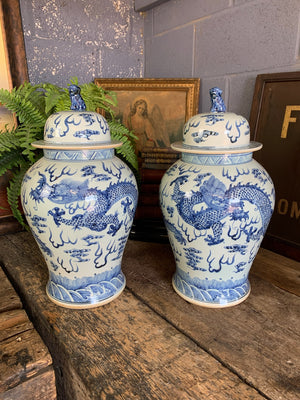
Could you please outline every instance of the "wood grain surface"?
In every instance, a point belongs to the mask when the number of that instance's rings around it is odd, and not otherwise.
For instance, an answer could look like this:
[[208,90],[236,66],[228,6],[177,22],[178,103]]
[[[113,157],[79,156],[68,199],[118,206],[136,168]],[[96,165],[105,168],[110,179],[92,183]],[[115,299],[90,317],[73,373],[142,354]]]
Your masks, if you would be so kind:
[[0,400],[56,400],[56,395],[55,378],[50,353],[22,307],[22,303],[20,299],[1,268],[0,269]]
[[[65,400],[140,399],[174,399],[244,400],[251,399],[294,400],[298,399],[299,343],[299,296],[280,287],[265,276],[261,277],[257,271],[251,276],[252,292],[246,302],[234,307],[220,310],[202,308],[188,303],[176,294],[171,287],[171,278],[175,268],[170,245],[132,241],[127,244],[123,261],[123,270],[127,279],[127,287],[119,298],[103,307],[87,310],[72,310],[58,307],[47,298],[45,290],[48,274],[45,264],[30,233],[22,232],[0,237],[0,259],[7,273],[14,282],[34,323],[50,350],[57,372],[58,398]],[[269,259],[269,254],[263,250],[255,261],[258,272]],[[297,264],[287,262],[293,272]],[[276,270],[276,254],[272,260]],[[292,276],[287,286],[292,286]]]

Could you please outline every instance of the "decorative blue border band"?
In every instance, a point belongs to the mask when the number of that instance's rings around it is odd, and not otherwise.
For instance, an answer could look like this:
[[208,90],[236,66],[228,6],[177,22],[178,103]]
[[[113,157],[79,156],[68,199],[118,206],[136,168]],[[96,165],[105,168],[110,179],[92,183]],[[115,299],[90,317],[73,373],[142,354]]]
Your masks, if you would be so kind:
[[44,149],[44,155],[47,159],[58,160],[80,161],[85,160],[102,160],[112,158],[114,155],[114,149],[89,150],[62,150],[48,149]]
[[252,153],[225,154],[216,154],[208,155],[200,154],[186,153],[182,153],[182,161],[195,164],[202,165],[235,165],[244,163],[252,161]]
[[241,282],[228,281],[226,282],[211,281],[210,284],[206,281],[201,282],[201,281],[196,282],[196,280],[192,283],[184,279],[176,272],[173,277],[173,283],[178,291],[184,295],[192,300],[204,303],[210,304],[223,305],[237,301],[244,297],[249,293],[250,289],[250,284],[248,280]]
[[[114,275],[114,270],[110,273],[104,274],[98,274],[93,277],[79,278],[74,280],[74,282],[62,276],[60,280],[57,276],[50,274],[50,279],[47,284],[48,294],[58,301],[77,304],[95,304],[115,295],[119,292],[122,291],[125,284],[125,277],[122,271]],[[114,269],[120,271],[120,266]]]

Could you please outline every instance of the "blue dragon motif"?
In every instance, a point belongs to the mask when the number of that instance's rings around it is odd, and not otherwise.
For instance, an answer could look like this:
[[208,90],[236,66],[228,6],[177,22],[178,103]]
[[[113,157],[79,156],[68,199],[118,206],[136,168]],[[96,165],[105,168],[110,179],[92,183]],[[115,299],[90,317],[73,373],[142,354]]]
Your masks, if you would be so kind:
[[136,187],[133,183],[125,181],[120,181],[116,183],[112,183],[104,190],[88,187],[88,179],[84,182],[76,182],[66,179],[57,184],[49,185],[44,174],[38,173],[41,177],[36,188],[31,190],[30,195],[36,202],[43,202],[45,198],[56,204],[60,204],[65,205],[69,203],[83,201],[93,201],[93,207],[89,207],[82,213],[74,215],[69,219],[65,218],[66,211],[59,207],[55,207],[47,213],[52,216],[57,227],[63,224],[71,226],[75,229],[80,229],[85,227],[93,231],[99,232],[109,228],[107,233],[114,236],[124,222],[124,218],[119,219],[118,213],[110,213],[111,207],[120,200],[122,206],[121,211],[132,219],[134,215],[138,194]]
[[[212,230],[212,235],[208,235],[205,239],[209,245],[215,245],[225,241],[222,237],[224,224],[223,220],[227,217],[234,221],[242,221],[240,231],[245,234],[247,242],[258,239],[264,235],[267,226],[272,213],[271,201],[266,193],[256,185],[248,183],[244,184],[230,185],[229,189],[218,179],[210,174],[204,174],[198,176],[195,180],[200,189],[186,193],[181,190],[181,186],[186,182],[188,177],[184,175],[176,178],[170,185],[174,185],[172,196],[179,214],[184,221],[198,230]],[[248,202],[256,206],[261,216],[261,228],[259,229],[252,226],[247,231],[247,227],[257,221],[251,221],[247,224],[245,223],[249,218],[248,211],[244,211],[244,202]]]

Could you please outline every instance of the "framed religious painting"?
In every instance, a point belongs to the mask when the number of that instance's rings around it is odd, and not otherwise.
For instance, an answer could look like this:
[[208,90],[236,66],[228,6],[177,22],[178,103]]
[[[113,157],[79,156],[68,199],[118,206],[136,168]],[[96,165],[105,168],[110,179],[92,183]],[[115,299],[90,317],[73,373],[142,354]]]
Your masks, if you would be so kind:
[[[20,9],[19,0],[2,0],[0,4],[0,88],[6,89],[10,89],[21,84],[28,79],[27,67]],[[0,176],[0,234],[8,233],[13,231],[20,230],[20,226],[13,216],[7,201],[7,194],[6,192],[10,177],[8,174]],[[16,123],[14,116],[5,108],[0,103],[0,131],[4,129],[6,125],[11,126]]]
[[253,140],[263,143],[263,148],[253,156],[266,168],[274,183],[276,198],[275,209],[268,228],[266,236],[262,245],[271,250],[300,261],[300,72],[289,72],[285,73],[267,74],[257,75],[250,118],[250,127]]
[[[194,115],[198,113],[198,107],[200,83],[200,79],[191,78],[183,79],[146,78],[128,79],[106,79],[96,78],[95,83],[104,89],[115,92],[117,102],[117,106],[114,111],[117,119],[132,131],[137,138],[135,143],[139,164],[139,171],[141,180],[139,201],[135,221],[137,225],[143,226],[143,230],[147,231],[148,235],[155,231],[154,237],[158,237],[157,230],[150,227],[153,223],[157,229],[161,225],[162,216],[159,204],[159,184],[164,173],[181,155],[170,148],[171,143],[181,140],[185,122]],[[164,227],[160,230],[165,233]]]

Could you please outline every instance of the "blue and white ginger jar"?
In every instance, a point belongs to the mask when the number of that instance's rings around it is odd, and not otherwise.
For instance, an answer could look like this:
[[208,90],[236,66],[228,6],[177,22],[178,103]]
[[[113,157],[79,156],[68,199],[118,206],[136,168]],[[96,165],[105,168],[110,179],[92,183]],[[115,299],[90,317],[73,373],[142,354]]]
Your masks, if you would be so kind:
[[173,149],[182,152],[182,158],[168,169],[162,179],[160,187],[160,203],[176,263],[176,270],[172,281],[175,291],[182,297],[192,303],[207,307],[224,307],[236,305],[245,300],[251,291],[248,276],[252,263],[257,253],[273,212],[275,197],[274,188],[271,178],[262,166],[252,158],[252,153],[261,149],[262,145],[256,142],[250,142],[250,133],[248,121],[241,116],[226,111],[221,95],[221,90],[213,87],[210,92],[212,103],[211,112],[195,115],[184,126],[183,141],[172,144]]
[[104,117],[96,112],[87,112],[80,96],[78,87],[70,86],[70,92],[73,110],[54,113],[47,120],[44,130],[44,140],[33,143],[34,147],[43,148],[44,156],[27,171],[22,184],[21,195],[22,204],[28,223],[48,266],[49,278],[46,290],[50,299],[60,306],[72,308],[85,308],[94,307],[108,303],[120,295],[125,286],[125,278],[121,268],[122,257],[132,224],[137,203],[138,193],[135,177],[127,165],[114,155],[114,149],[123,143],[111,141],[109,126]]

